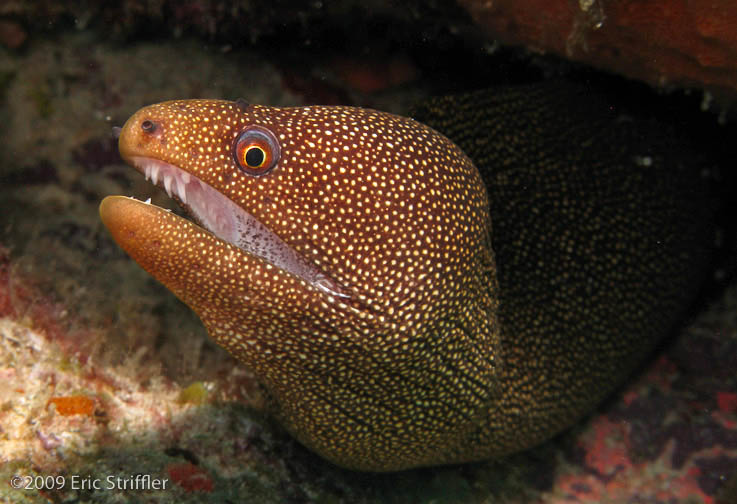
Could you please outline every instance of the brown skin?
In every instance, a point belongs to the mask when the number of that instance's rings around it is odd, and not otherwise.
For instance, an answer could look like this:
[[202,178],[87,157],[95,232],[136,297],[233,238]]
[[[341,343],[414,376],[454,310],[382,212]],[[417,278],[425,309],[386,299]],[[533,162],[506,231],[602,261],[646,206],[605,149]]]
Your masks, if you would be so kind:
[[[340,286],[342,295],[333,295],[219,238],[183,218],[128,198],[107,197],[100,206],[101,217],[117,242],[142,266],[197,312],[213,338],[254,371],[271,395],[274,414],[302,443],[333,462],[354,469],[380,471],[477,460],[530,447],[570,424],[605,396],[671,325],[692,291],[688,272],[698,267],[697,253],[675,254],[697,241],[698,227],[679,210],[665,210],[650,198],[664,187],[622,168],[603,170],[604,183],[590,185],[551,162],[548,168],[531,165],[484,173],[492,202],[478,171],[458,147],[436,132],[412,120],[378,112],[343,107],[273,108],[203,100],[161,103],[138,111],[125,125],[120,138],[121,154],[130,161],[141,155],[173,164],[205,181],[248,212]],[[238,167],[232,153],[238,133],[255,124],[272,132],[282,147],[278,164],[266,174],[254,177]],[[645,196],[627,197],[612,207],[612,195],[622,196],[622,187],[647,189]],[[679,255],[662,268],[657,259]],[[440,113],[438,124],[453,127]],[[670,190],[683,200],[680,185]],[[653,299],[651,287],[665,295]]]

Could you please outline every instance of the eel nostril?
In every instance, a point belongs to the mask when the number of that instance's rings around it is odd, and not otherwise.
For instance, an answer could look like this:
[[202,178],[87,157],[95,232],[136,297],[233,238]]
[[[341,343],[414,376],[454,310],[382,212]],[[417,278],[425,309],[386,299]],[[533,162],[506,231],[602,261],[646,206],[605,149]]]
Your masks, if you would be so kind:
[[144,120],[141,124],[141,128],[145,133],[149,133],[150,134],[155,132],[157,128],[157,123],[154,122],[150,120]]

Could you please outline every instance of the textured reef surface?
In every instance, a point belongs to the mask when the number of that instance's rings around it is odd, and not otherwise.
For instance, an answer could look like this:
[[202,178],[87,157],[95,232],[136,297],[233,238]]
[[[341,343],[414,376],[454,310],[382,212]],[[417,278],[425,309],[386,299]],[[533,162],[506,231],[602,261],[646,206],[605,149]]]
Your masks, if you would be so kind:
[[737,89],[737,4],[729,0],[706,2],[692,2],[685,0],[619,0],[615,1],[583,0],[578,2],[526,0],[522,1],[506,0],[491,2],[483,0],[461,0],[474,19],[491,36],[506,43],[521,44],[533,50],[555,53],[576,61],[582,61],[606,70],[643,80],[657,86],[694,86],[733,98]]
[[[13,502],[238,502],[489,502],[512,503],[685,502],[723,504],[737,502],[737,287],[733,282],[699,304],[688,321],[616,395],[571,430],[530,451],[495,461],[382,475],[361,474],[339,469],[304,449],[264,415],[261,391],[251,375],[209,340],[196,317],[121,252],[98,220],[97,205],[106,194],[124,194],[172,207],[168,198],[120,161],[110,130],[143,105],[172,98],[238,98],[274,105],[310,103],[350,103],[406,113],[412,103],[428,94],[454,87],[453,81],[436,82],[435,66],[420,58],[384,49],[339,51],[304,45],[280,57],[261,46],[238,48],[197,38],[136,37],[110,40],[97,30],[60,30],[0,40],[0,143],[0,443],[0,501]],[[108,476],[134,482],[137,474],[168,481],[165,489],[71,487],[72,478],[104,481]],[[20,490],[11,486],[12,476],[63,476],[67,486]],[[698,114],[699,98],[678,104]],[[497,67],[512,75],[516,56]],[[536,61],[543,74],[558,63]],[[475,74],[465,86],[479,84]]]
[[[661,88],[690,87],[708,91],[725,104],[732,104],[737,94],[737,4],[730,0],[704,2],[683,0],[582,0],[575,2],[564,0],[410,0],[400,3],[383,0],[350,0],[339,2],[270,2],[266,0],[203,0],[146,2],[141,0],[63,2],[56,0],[35,2],[7,1],[0,5],[0,43],[19,48],[27,39],[29,30],[58,25],[71,19],[79,29],[102,22],[109,32],[124,37],[144,32],[173,34],[194,33],[231,45],[268,40],[276,34],[287,32],[315,47],[335,45],[342,29],[351,34],[372,32],[384,40],[401,40],[403,45],[429,49],[425,42],[438,39],[447,45],[460,33],[473,38],[488,50],[500,43],[521,46],[532,52],[552,54],[646,82]],[[404,29],[391,33],[381,33],[390,22],[400,22]],[[342,26],[334,30],[336,21]]]

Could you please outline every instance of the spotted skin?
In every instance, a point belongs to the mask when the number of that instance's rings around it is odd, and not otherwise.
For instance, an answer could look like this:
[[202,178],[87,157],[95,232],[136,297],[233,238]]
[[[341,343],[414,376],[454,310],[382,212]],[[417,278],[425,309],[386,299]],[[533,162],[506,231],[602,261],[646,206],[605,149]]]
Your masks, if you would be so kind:
[[[640,285],[651,281],[659,289],[662,270],[650,264],[658,254],[682,249],[674,231],[693,232],[690,220],[679,229],[655,230],[672,219],[649,219],[649,206],[635,226],[637,238],[655,232],[662,245],[627,247],[627,218],[643,210],[632,207],[625,216],[616,204],[611,212],[602,211],[596,195],[581,203],[556,203],[553,192],[542,197],[546,214],[515,223],[505,218],[525,196],[508,178],[540,174],[544,190],[561,185],[552,170],[499,171],[504,191],[496,190],[457,146],[429,127],[410,119],[371,110],[345,107],[277,108],[214,100],[183,100],[144,107],[128,120],[120,136],[121,155],[133,164],[141,157],[161,160],[198,177],[252,215],[336,285],[339,291],[328,291],[224,240],[191,222],[156,207],[123,197],[105,198],[100,215],[116,240],[137,262],[197,312],[213,338],[256,373],[269,394],[272,412],[302,443],[333,462],[354,469],[380,471],[477,460],[522,449],[542,441],[580,417],[616,385],[637,360],[673,322],[672,311],[683,306],[686,296],[667,291],[666,302],[653,304]],[[253,125],[268,129],[279,142],[281,154],[274,169],[261,176],[248,175],[233,157],[233,145],[240,132]],[[681,275],[696,262],[686,253],[664,274]],[[497,273],[492,242],[508,240],[497,252],[508,262]],[[502,221],[503,234],[492,232],[492,219]],[[489,202],[486,185],[499,200]],[[650,254],[633,260],[632,252]]]

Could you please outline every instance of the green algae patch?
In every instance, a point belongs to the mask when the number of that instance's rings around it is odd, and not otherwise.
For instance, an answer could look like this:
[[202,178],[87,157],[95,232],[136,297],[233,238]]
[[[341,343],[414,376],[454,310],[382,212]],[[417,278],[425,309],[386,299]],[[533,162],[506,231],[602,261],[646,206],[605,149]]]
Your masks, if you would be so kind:
[[203,404],[206,400],[208,392],[203,382],[195,382],[182,390],[177,398],[177,402],[181,404],[191,404],[198,405]]

